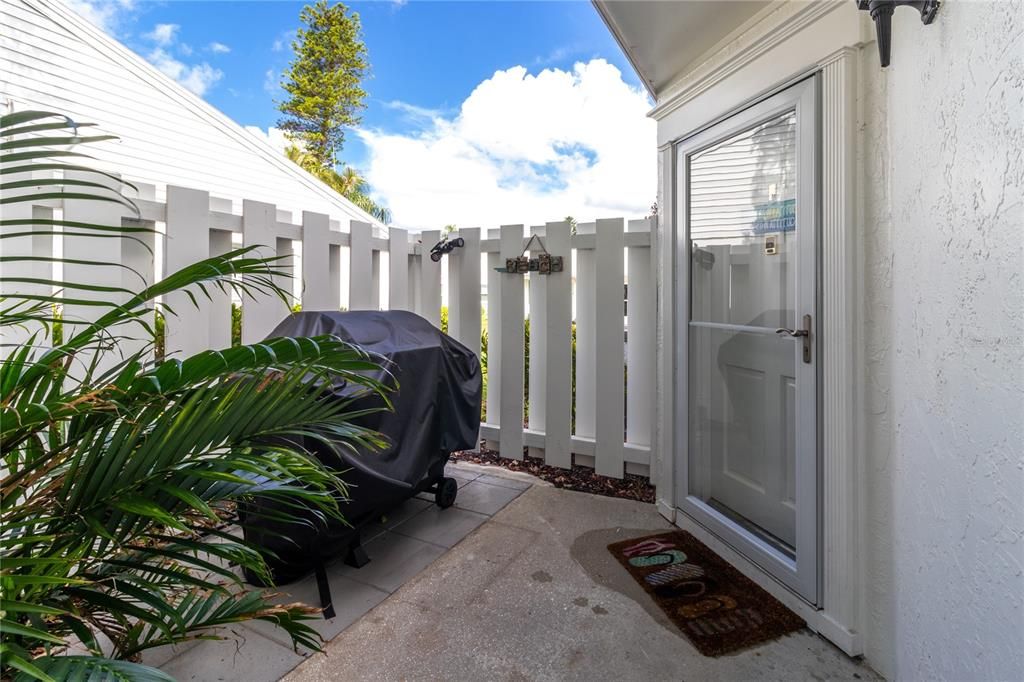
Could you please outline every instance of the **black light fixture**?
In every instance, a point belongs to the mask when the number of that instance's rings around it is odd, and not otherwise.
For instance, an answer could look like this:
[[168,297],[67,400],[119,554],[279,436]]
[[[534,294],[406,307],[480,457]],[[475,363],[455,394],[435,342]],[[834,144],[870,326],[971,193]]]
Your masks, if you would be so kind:
[[881,65],[884,69],[890,64],[891,50],[891,20],[894,10],[898,6],[907,6],[916,9],[920,12],[922,23],[926,25],[931,24],[935,17],[940,5],[939,0],[857,0],[858,9],[868,11],[875,24]]

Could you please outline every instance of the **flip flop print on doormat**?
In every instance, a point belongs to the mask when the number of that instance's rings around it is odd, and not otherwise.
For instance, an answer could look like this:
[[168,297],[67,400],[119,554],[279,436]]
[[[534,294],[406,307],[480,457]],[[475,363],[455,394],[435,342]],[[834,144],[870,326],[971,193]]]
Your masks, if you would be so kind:
[[647,592],[701,653],[707,656],[721,656],[792,632],[806,626],[803,620],[688,533],[675,531],[613,543],[607,548]]

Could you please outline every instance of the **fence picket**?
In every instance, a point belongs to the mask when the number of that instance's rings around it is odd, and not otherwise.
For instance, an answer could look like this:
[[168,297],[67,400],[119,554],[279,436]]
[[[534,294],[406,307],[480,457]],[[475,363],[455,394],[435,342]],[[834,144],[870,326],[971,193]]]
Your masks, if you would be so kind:
[[[290,274],[292,278],[301,277],[301,273],[296,271],[295,264],[295,255],[294,240],[287,238],[277,237],[275,241],[277,260],[276,267],[286,273]],[[286,276],[275,277],[276,284],[288,293],[287,300],[287,308],[289,313],[299,301],[295,301],[294,292],[295,287],[294,280]]]
[[[487,423],[497,427],[500,419],[501,361],[501,288],[505,276],[496,269],[505,265],[500,252],[490,252],[487,257],[487,296],[486,300],[487,316],[487,386],[486,407]],[[498,451],[500,446],[499,441],[487,439],[486,444],[487,449]],[[488,237],[492,239],[500,239],[500,230],[489,230]]]
[[[54,239],[49,233],[53,228],[48,225],[19,225],[9,228],[10,232],[26,233],[32,232],[37,234],[15,237],[5,235],[0,252],[6,258],[26,258],[22,261],[7,261],[3,263],[0,281],[0,296],[21,295],[47,296],[51,294],[52,288],[49,284],[30,283],[24,279],[45,280],[54,279],[51,262],[28,260],[34,258],[52,258]],[[47,207],[33,206],[27,202],[4,205],[1,216],[6,220],[53,219],[53,210]],[[15,345],[23,344],[29,341],[35,331],[25,326],[12,324],[5,326],[1,335],[0,356],[6,358]],[[19,173],[10,180],[28,179],[31,174]],[[38,339],[36,343],[45,344],[46,340]],[[12,190],[10,194],[16,194],[18,190]]]
[[[501,308],[500,334],[501,338],[500,395],[500,454],[504,457],[517,460],[523,460],[524,340],[524,304],[523,275],[501,274],[500,296]],[[523,225],[503,225],[500,229],[500,252],[503,259],[518,257],[522,253]]]
[[[527,282],[529,302],[529,323],[530,327],[529,344],[527,351],[529,359],[528,422],[530,431],[546,432],[546,376],[548,371],[547,328],[547,310],[545,302],[548,295],[547,288],[548,275],[541,275],[533,271],[528,277]],[[532,457],[545,458],[545,449],[528,445],[528,454]],[[536,235],[543,240],[545,233],[545,226],[533,226],[530,231],[531,235]],[[541,251],[539,247],[532,247],[528,255],[532,258],[537,256]]]
[[[543,304],[546,314],[546,371],[537,379],[543,383],[545,396],[545,464],[569,469],[572,464],[571,440],[572,374],[571,362],[572,286],[570,267],[570,226],[566,221],[546,224],[545,246],[552,255],[563,257],[564,271],[545,276],[546,299]],[[531,344],[537,334],[531,326]],[[531,376],[531,389],[535,379]],[[533,367],[533,360],[531,355],[531,371]],[[531,314],[534,309],[531,301]]]
[[[653,416],[655,399],[655,299],[653,250],[648,246],[628,248],[627,329],[626,351],[627,355],[626,426],[626,443],[649,447],[653,441]],[[653,226],[650,219],[628,221],[628,232],[651,232]]]
[[596,300],[601,303],[596,307],[595,322],[596,389],[595,470],[598,474],[622,479],[624,472],[624,389],[623,270],[624,227],[622,219],[597,220],[595,257],[596,277]]
[[349,310],[375,310],[373,284],[374,272],[372,256],[372,226],[368,223],[356,221],[352,221],[350,225],[350,256],[349,279]]
[[408,309],[418,314],[422,315],[423,305],[420,286],[422,278],[421,257],[417,255],[409,258],[408,292],[407,297],[408,305]]
[[[209,192],[173,186],[168,186],[166,190],[165,252],[164,259],[166,274],[171,274],[195,262],[211,257],[209,239],[195,238],[196,225],[207,225],[209,218]],[[166,297],[165,302],[174,313],[166,315],[165,330],[165,352],[167,357],[184,358],[211,347],[207,324],[211,310],[211,304],[200,296],[196,298],[195,306],[184,292],[175,292]]]
[[[595,313],[597,302],[595,294],[595,250],[579,248],[576,252],[576,354],[575,377],[576,384],[575,407],[575,436],[593,440],[596,436],[596,398]],[[577,235],[592,235],[596,228],[595,223],[582,223],[577,225]],[[587,464],[590,456],[573,449],[578,461]]]
[[[275,233],[277,222],[277,215],[275,205],[251,200],[243,200],[243,245],[248,246],[259,246],[258,252],[261,257],[268,257],[275,255],[277,240]],[[288,310],[277,297],[264,295],[256,298],[245,297],[242,303],[242,344],[251,344],[263,340],[284,317]]]
[[[65,235],[63,239],[63,252],[67,258],[86,261],[125,263],[125,243],[132,237],[142,240],[152,248],[152,235],[137,233],[121,239],[97,239],[92,237]],[[63,207],[64,220],[108,226],[121,226],[123,218],[134,217],[130,210],[118,203],[73,199],[65,199]],[[63,264],[63,280],[67,282],[87,282],[91,285],[110,287],[123,287],[122,268],[98,267],[69,262]],[[84,323],[94,322],[107,309],[90,304],[66,304],[64,308],[64,334],[67,339],[73,331],[82,331]],[[93,291],[70,289],[64,292],[64,297],[87,301],[125,302],[128,297],[127,293],[112,291]],[[67,179],[98,181],[93,174],[69,171],[66,175]],[[137,351],[143,340],[125,340],[123,347],[125,354]],[[116,362],[114,354],[106,353],[99,371],[111,368]],[[82,363],[72,363],[72,372],[78,366],[85,366],[89,360],[81,357]],[[123,328],[129,335],[136,336],[130,328]],[[150,282],[153,274],[148,274]],[[137,283],[132,287],[137,290]]]
[[421,286],[420,292],[422,307],[421,315],[436,327],[440,327],[441,291],[441,262],[436,262],[430,259],[429,255],[430,249],[440,238],[440,232],[436,230],[422,232],[422,236],[420,264]]
[[[207,320],[210,349],[221,349],[230,347],[232,343],[232,296],[230,291],[213,287],[208,289],[210,299]],[[210,256],[218,256],[226,254],[233,250],[234,246],[231,232],[223,230],[209,229],[208,245]]]
[[302,292],[301,301],[303,309],[316,311],[337,310],[339,306],[340,290],[337,280],[332,275],[331,261],[332,255],[329,243],[329,217],[324,214],[305,211],[302,214]]
[[390,228],[389,233],[389,299],[388,306],[390,310],[409,310],[409,277],[408,234],[406,230],[397,228]]
[[455,250],[448,256],[449,276],[448,290],[449,294],[448,316],[449,322],[449,333],[477,355],[480,351],[481,327],[481,308],[480,303],[481,271],[480,228],[462,228],[456,235],[464,240],[464,247]]

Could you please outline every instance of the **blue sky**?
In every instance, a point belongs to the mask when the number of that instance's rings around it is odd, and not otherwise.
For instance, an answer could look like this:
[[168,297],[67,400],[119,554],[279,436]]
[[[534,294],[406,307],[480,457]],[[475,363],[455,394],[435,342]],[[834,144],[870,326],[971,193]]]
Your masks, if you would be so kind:
[[[396,224],[409,227],[555,220],[570,214],[581,218],[645,216],[656,192],[655,125],[646,115],[652,103],[590,2],[454,2],[382,0],[347,4],[360,14],[372,72],[364,87],[369,95],[362,125],[348,132],[339,160],[358,169],[369,180],[374,198],[390,208]],[[292,55],[290,47],[304,2],[228,1],[64,0],[159,68],[241,124],[267,130],[279,120],[274,99],[283,96],[277,84]]]
[[[401,5],[385,1],[348,3],[361,17],[373,75],[366,85],[369,96],[363,125],[395,131],[417,123],[396,101],[438,112],[455,112],[475,86],[498,70],[521,64],[534,72],[546,68],[571,68],[575,61],[601,57],[619,67],[627,83],[639,87],[639,82],[590,2],[428,2],[415,0]],[[281,92],[267,92],[291,58],[290,43],[303,2],[140,2],[118,31],[123,42],[145,56],[153,49],[153,40],[146,38],[159,23],[179,26],[167,51],[184,64],[205,63],[224,74],[203,93],[206,99],[239,123],[267,128],[279,117],[273,101]],[[366,162],[366,148],[357,135],[350,135],[341,158],[359,167]],[[231,52],[213,52],[208,47],[215,42],[228,47]]]

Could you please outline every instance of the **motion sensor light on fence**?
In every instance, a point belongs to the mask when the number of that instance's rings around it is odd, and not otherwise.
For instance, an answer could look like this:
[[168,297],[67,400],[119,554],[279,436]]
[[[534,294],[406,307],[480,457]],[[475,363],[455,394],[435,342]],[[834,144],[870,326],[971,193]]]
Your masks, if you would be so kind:
[[876,33],[881,65],[883,68],[889,66],[891,54],[891,19],[896,6],[908,6],[918,10],[923,24],[927,25],[932,23],[940,6],[939,0],[857,0],[858,8],[869,12],[876,26]]

